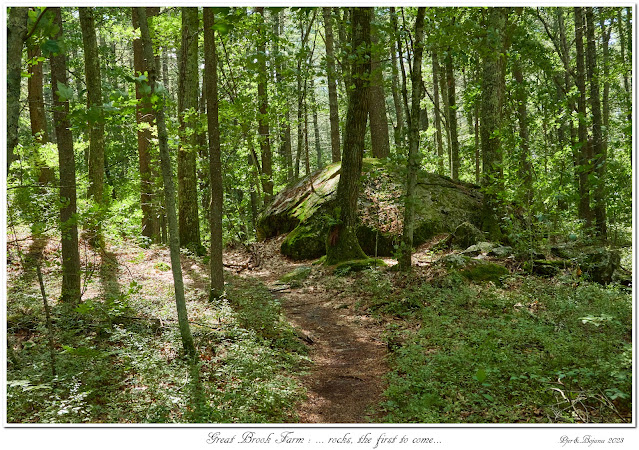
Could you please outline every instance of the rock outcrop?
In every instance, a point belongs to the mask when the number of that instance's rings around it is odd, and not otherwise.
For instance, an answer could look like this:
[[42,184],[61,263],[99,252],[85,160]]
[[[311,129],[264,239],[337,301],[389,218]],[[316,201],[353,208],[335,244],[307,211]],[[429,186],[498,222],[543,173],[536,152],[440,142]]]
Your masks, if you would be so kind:
[[[335,200],[341,164],[334,163],[306,177],[278,194],[259,219],[257,228],[258,238],[263,239],[289,232],[281,247],[282,253],[296,260],[311,259],[324,255],[328,226],[336,218]],[[360,224],[357,234],[361,246],[368,255],[391,256],[401,236],[404,204],[403,198],[404,168],[386,160],[364,159],[362,179],[358,205]],[[452,233],[462,223],[468,223],[480,229],[483,197],[477,185],[454,181],[447,177],[421,171],[417,180],[414,242],[417,246],[439,233]]]

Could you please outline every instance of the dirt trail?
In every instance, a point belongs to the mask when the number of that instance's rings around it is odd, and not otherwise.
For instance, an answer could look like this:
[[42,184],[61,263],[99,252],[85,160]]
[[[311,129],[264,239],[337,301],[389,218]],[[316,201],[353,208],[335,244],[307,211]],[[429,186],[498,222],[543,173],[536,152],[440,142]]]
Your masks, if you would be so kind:
[[287,288],[278,281],[282,276],[301,266],[309,266],[309,264],[295,263],[281,256],[279,252],[280,238],[265,243],[261,253],[263,258],[259,267],[253,270],[245,271],[243,275],[257,278],[266,284],[281,301],[287,318],[301,332],[308,345],[309,355],[313,362],[310,373],[302,381],[308,392],[308,398],[299,408],[300,421],[306,423],[366,423],[377,418],[373,409],[379,403],[384,388],[383,376],[387,371],[385,359],[387,347],[381,340],[382,328],[376,320],[355,310],[356,299],[343,296],[335,290],[327,289],[320,274],[327,269],[314,267],[310,278],[304,281],[301,286]]

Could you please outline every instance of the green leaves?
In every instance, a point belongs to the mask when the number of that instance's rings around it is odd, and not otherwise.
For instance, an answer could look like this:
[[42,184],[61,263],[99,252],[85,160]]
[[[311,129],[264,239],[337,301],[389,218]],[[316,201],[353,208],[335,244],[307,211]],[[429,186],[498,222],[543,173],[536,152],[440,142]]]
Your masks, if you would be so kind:
[[59,99],[61,102],[65,102],[73,98],[74,93],[73,89],[58,81],[57,84],[57,88],[56,95],[58,95]]

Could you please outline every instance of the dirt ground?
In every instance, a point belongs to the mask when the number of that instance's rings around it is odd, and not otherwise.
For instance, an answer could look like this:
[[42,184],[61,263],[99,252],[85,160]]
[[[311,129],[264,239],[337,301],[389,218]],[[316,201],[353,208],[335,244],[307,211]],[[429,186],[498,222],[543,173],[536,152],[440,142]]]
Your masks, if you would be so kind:
[[[314,265],[310,277],[299,285],[284,285],[278,279],[300,266],[310,266],[310,262],[302,263],[290,261],[278,253],[283,236],[261,244],[258,251],[260,262],[258,267],[242,271],[240,275],[256,278],[264,282],[280,300],[287,318],[300,332],[309,349],[309,355],[313,363],[310,373],[301,380],[308,393],[307,400],[300,405],[298,411],[302,423],[367,423],[376,419],[374,408],[380,401],[384,386],[383,376],[388,371],[385,360],[387,346],[381,339],[383,329],[377,320],[356,310],[357,298],[350,298],[326,287],[321,275],[326,269]],[[243,255],[230,253],[226,255],[227,261],[241,260]]]

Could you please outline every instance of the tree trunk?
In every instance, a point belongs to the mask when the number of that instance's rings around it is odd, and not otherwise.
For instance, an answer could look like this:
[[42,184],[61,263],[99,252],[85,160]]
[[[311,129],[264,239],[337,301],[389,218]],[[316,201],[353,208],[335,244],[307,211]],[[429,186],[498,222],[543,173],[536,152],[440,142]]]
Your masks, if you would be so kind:
[[177,155],[179,222],[179,238],[181,247],[190,249],[198,254],[203,251],[200,234],[196,168],[197,164],[197,136],[195,132],[197,125],[198,97],[199,91],[198,44],[198,34],[199,24],[198,9],[194,7],[182,7],[182,27],[178,97],[178,105],[180,128],[180,144]]
[[325,31],[326,61],[326,66],[329,101],[329,117],[331,133],[331,146],[332,162],[337,162],[341,160],[340,141],[338,104],[336,78],[334,48],[332,25],[331,8],[326,7],[322,8],[324,21]]
[[[164,100],[160,92],[160,98],[155,106],[155,115],[158,131],[158,138],[162,171],[164,182],[164,189],[169,231],[169,239],[171,263],[174,285],[179,327],[184,350],[191,358],[195,357],[195,350],[188,320],[184,292],[184,288],[180,258],[180,246],[178,230],[178,223],[175,198],[175,191],[168,142],[168,135],[164,115]],[[142,55],[146,62],[148,69],[148,83],[153,96],[156,92],[157,73],[150,32],[145,8],[136,8],[138,17],[141,38],[140,40]]]
[[[43,90],[44,78],[42,61],[38,61],[36,64],[30,65],[28,69],[30,76],[28,79],[28,104],[31,128],[31,132],[37,144],[42,144],[49,141],[49,137],[47,129],[47,120],[46,116]],[[34,156],[38,174],[38,181],[39,185],[44,186],[55,182],[55,174],[54,169],[48,166],[41,156],[39,149],[39,145],[34,146]],[[36,44],[27,45],[28,59],[33,60],[41,56],[40,46]]]
[[[59,160],[60,182],[60,199],[62,206],[60,210],[62,258],[62,271],[63,275],[60,300],[64,302],[79,303],[81,295],[81,270],[78,246],[78,230],[77,226],[75,156],[73,146],[73,139],[68,118],[69,112],[69,103],[67,99],[60,95],[60,87],[67,87],[68,81],[66,76],[67,68],[66,55],[62,53],[50,56],[51,76],[51,81],[53,88],[54,125],[56,134]],[[63,34],[61,9],[58,7],[53,8],[54,19],[53,23],[59,28],[55,39],[60,41]]]
[[432,51],[432,67],[433,89],[433,95],[435,123],[436,133],[435,132],[437,147],[437,162],[438,174],[443,175],[444,173],[444,163],[443,144],[441,122],[440,112],[439,89],[438,89],[440,74],[439,75],[440,70],[439,66],[437,49],[433,48]]
[[451,153],[451,177],[455,180],[459,180],[459,169],[460,165],[459,146],[457,124],[457,118],[456,91],[453,67],[452,55],[449,47],[445,60],[445,64],[447,91],[448,98],[447,103],[448,119]]
[[91,241],[94,246],[101,246],[103,242],[101,227],[101,222],[103,215],[101,209],[104,205],[103,191],[104,181],[104,148],[105,144],[104,129],[104,117],[102,105],[102,89],[100,67],[93,8],[80,7],[79,13],[84,49],[84,59],[87,94],[88,124],[89,130],[89,162],[88,166],[89,178],[88,196],[98,208],[97,216],[93,218],[95,225],[91,231]]
[[211,192],[210,221],[211,244],[210,251],[210,279],[211,283],[210,292],[211,299],[220,297],[224,290],[222,225],[223,201],[223,182],[221,164],[221,151],[218,112],[218,98],[217,57],[214,30],[213,28],[215,23],[213,9],[204,7],[204,42],[205,76],[207,103],[207,116],[209,136],[209,168]]
[[272,157],[269,132],[268,101],[267,84],[268,76],[266,60],[266,28],[264,14],[264,7],[256,7],[256,12],[260,15],[259,30],[259,40],[257,44],[258,76],[258,91],[259,113],[258,130],[260,137],[260,151],[261,151],[264,203],[269,203],[273,196],[273,186]]
[[[392,93],[396,119],[396,124],[394,128],[394,141],[397,148],[401,147],[401,143],[404,125],[403,110],[400,98],[399,89],[399,74],[397,64],[398,64],[397,57],[397,44],[395,39],[392,39],[390,48],[392,69]],[[393,21],[394,13],[391,13],[391,27],[395,23],[396,25],[396,19]],[[396,31],[396,27],[392,29]]]
[[583,40],[583,16],[581,7],[574,7],[576,49],[576,83],[578,91],[577,107],[578,109],[578,138],[579,152],[578,156],[579,192],[578,217],[585,222],[585,227],[590,229],[592,222],[592,214],[590,206],[590,185],[589,180],[591,152],[588,137],[586,123],[586,93],[585,70]]
[[[138,125],[137,138],[139,161],[142,220],[142,235],[148,238],[152,242],[156,243],[160,241],[160,212],[154,185],[155,171],[155,159],[151,154],[151,141],[153,137],[151,130],[155,121],[153,112],[148,95],[143,95],[139,81],[136,85],[136,97],[138,101],[136,108],[136,121]],[[146,61],[143,55],[140,39],[134,39],[133,44],[134,70],[139,76],[154,68],[154,59]],[[134,30],[139,27],[138,8],[132,8],[132,22]],[[158,13],[160,8],[148,8],[146,12],[149,17]]]
[[27,30],[28,7],[10,7],[8,15],[7,44],[7,174],[11,164],[14,159],[14,149],[18,142],[18,124],[20,112],[21,66],[22,64],[22,52]]
[[419,7],[417,14],[415,26],[413,66],[412,73],[412,106],[409,118],[409,149],[407,167],[407,179],[401,250],[398,256],[398,263],[401,271],[410,271],[413,244],[415,206],[415,193],[417,174],[420,165],[419,144],[419,122],[422,81],[421,69],[422,63],[425,7]]
[[322,147],[321,143],[319,126],[318,119],[318,115],[316,98],[315,91],[314,80],[312,77],[310,80],[310,85],[311,99],[313,120],[314,136],[314,141],[317,158],[317,167],[320,168],[324,167],[323,160]]
[[[407,79],[404,62],[404,58],[403,54],[401,37],[399,33],[395,8],[391,6],[390,13],[391,21],[395,37],[399,58],[399,63],[401,71],[402,79],[401,91],[403,100],[404,110],[404,114],[407,118],[410,114],[408,103]],[[403,142],[403,132],[400,137]]]
[[380,48],[381,44],[378,41],[376,26],[371,26],[372,53],[371,68],[371,78],[369,90],[369,111],[372,155],[376,158],[385,158],[389,156],[390,152],[390,148],[387,117],[383,75],[383,68],[380,61],[385,53]]
[[346,122],[346,129],[350,131],[346,134],[342,161],[341,174],[337,190],[337,202],[339,206],[339,224],[332,226],[327,241],[327,251],[326,260],[327,264],[335,264],[342,261],[367,258],[360,246],[356,236],[357,218],[357,205],[364,147],[368,106],[368,87],[366,81],[370,75],[370,25],[372,13],[372,8],[352,8],[352,47],[355,58],[351,66],[351,79],[354,85],[354,89],[350,89]]
[[602,50],[603,82],[602,104],[603,114],[602,118],[603,122],[603,132],[602,134],[604,153],[607,153],[609,132],[610,102],[610,81],[609,83],[610,69],[609,44],[611,33],[612,25],[606,27],[605,18],[601,13],[600,20],[600,25],[602,36]]
[[282,61],[283,57],[280,52],[279,45],[279,41],[281,33],[281,29],[280,12],[275,12],[275,38],[274,42],[275,64],[275,73],[276,87],[280,96],[280,101],[283,101],[284,117],[279,129],[280,139],[280,153],[285,166],[287,175],[286,179],[289,183],[294,177],[293,171],[292,152],[290,114],[288,99],[287,82],[284,77],[282,65]]
[[520,154],[519,177],[523,182],[524,203],[526,207],[530,207],[533,199],[532,172],[531,156],[530,152],[528,126],[527,109],[527,90],[528,86],[525,85],[520,60],[516,59],[513,63],[513,76],[516,82],[515,93],[515,97],[517,104],[517,118],[519,125],[519,142]]
[[593,160],[596,177],[596,183],[594,187],[594,206],[595,230],[598,237],[605,241],[607,237],[605,182],[607,159],[602,133],[602,124],[599,71],[597,65],[597,53],[595,31],[595,19],[592,7],[586,7],[587,35],[587,51],[586,55],[587,73],[590,89],[590,102],[592,117]]
[[501,123],[502,88],[503,84],[500,79],[503,75],[503,34],[507,12],[506,8],[490,8],[485,14],[484,27],[487,31],[483,48],[485,53],[483,59],[482,75],[481,120],[481,142],[483,169],[482,176],[482,184],[485,190],[482,227],[488,234],[490,239],[497,241],[501,238],[501,233],[499,221],[499,194],[502,190],[502,152],[499,134]]

